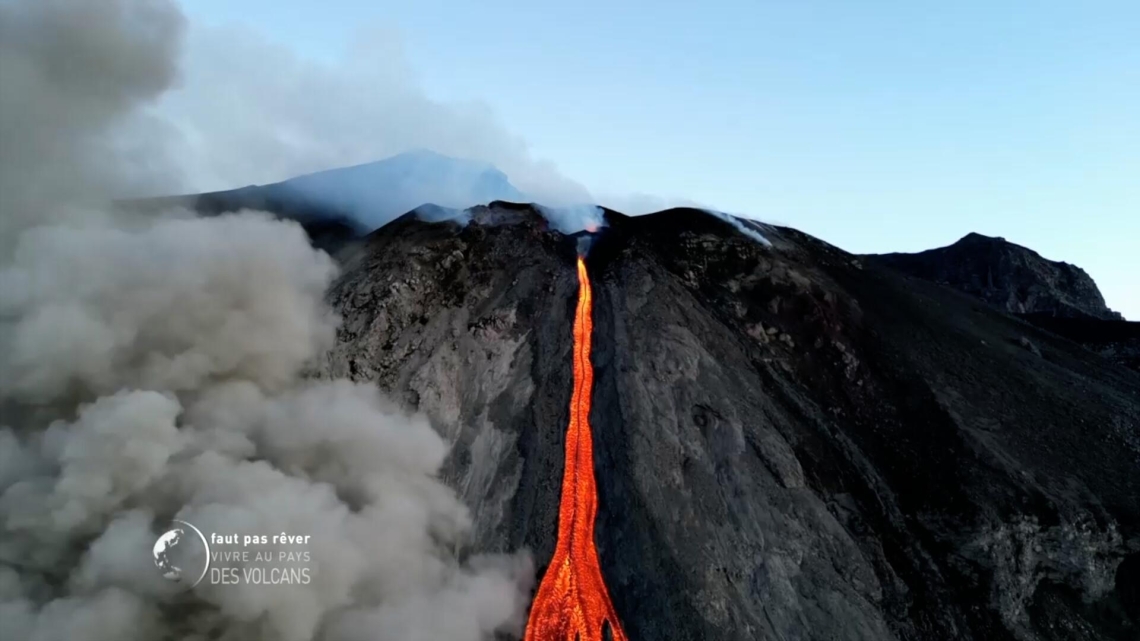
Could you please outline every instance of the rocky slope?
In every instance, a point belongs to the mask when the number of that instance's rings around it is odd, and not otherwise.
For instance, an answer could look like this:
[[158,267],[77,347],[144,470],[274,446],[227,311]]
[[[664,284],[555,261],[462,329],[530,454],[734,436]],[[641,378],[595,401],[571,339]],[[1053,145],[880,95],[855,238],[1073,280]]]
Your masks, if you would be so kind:
[[1071,318],[1057,317],[1045,314],[1027,314],[1019,316],[1024,320],[1077,343],[1113,362],[1136,371],[1140,372],[1140,323],[1120,320],[1105,320],[1086,318]]
[[[940,286],[900,276],[793,230],[766,228],[767,248],[723,221],[694,210],[672,210],[634,219],[607,211],[609,226],[596,236],[588,261],[595,292],[595,391],[592,410],[600,501],[597,543],[613,600],[630,639],[887,639],[1102,640],[1131,638],[1140,633],[1140,374],[1114,367],[1076,345]],[[320,371],[371,382],[426,415],[454,447],[443,475],[472,509],[474,551],[531,549],[542,572],[555,544],[562,451],[570,394],[576,239],[552,231],[530,207],[499,203],[475,209],[468,226],[402,217],[368,236],[329,296],[344,319],[337,346]]]
[[869,261],[888,266],[904,273],[947,285],[978,297],[1008,312],[1022,314],[1042,314],[1061,317],[1089,317],[1110,320],[1122,320],[1120,314],[1109,309],[1093,279],[1079,267],[1066,263],[1047,260],[1032,250],[1009,242],[1002,238],[971,233],[952,245],[913,254],[899,253],[866,256]]

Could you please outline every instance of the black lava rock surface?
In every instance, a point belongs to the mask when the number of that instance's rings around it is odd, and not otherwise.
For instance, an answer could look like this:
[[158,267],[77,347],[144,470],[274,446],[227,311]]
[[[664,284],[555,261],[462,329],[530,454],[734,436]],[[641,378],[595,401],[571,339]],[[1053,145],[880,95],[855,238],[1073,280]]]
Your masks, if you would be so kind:
[[1113,362],[1140,373],[1140,322],[1107,320],[1088,318],[1073,318],[1057,317],[1046,314],[1028,314],[1019,316],[1024,320],[1084,346]]
[[[596,542],[615,606],[631,639],[804,640],[1120,640],[1140,637],[1140,376],[1066,340],[945,287],[907,277],[788,228],[759,228],[773,244],[766,247],[732,225],[697,210],[677,209],[633,219],[611,211],[587,258],[595,293],[593,424],[600,505]],[[556,232],[529,206],[498,203],[474,210],[470,224],[427,223],[409,214],[365,237],[329,296],[344,321],[337,346],[321,366],[321,373],[373,382],[409,407],[424,412],[453,448],[442,475],[473,511],[471,550],[532,550],[541,573],[554,548],[569,398],[577,239]]]

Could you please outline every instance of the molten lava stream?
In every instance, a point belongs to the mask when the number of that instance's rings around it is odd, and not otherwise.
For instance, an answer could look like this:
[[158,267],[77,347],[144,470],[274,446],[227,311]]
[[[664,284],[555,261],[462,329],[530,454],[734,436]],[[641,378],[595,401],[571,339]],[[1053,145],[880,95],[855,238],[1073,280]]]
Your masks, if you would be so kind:
[[608,622],[612,641],[626,641],[603,579],[595,543],[594,529],[597,506],[597,494],[593,463],[591,426],[588,422],[594,373],[590,358],[592,330],[592,294],[584,260],[580,256],[577,263],[579,286],[578,300],[573,330],[574,344],[573,378],[574,386],[570,409],[570,420],[566,435],[564,473],[561,491],[557,545],[551,562],[535,596],[526,629],[526,641],[604,641],[603,630]]

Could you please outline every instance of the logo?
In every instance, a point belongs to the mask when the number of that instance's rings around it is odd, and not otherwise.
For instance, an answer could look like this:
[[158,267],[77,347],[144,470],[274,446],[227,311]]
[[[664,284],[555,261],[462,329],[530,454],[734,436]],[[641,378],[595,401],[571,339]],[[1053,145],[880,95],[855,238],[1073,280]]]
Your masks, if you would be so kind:
[[158,537],[152,548],[153,561],[166,580],[185,584],[190,588],[197,586],[208,573],[210,561],[210,549],[206,538],[198,528],[186,521],[173,520],[170,528]]

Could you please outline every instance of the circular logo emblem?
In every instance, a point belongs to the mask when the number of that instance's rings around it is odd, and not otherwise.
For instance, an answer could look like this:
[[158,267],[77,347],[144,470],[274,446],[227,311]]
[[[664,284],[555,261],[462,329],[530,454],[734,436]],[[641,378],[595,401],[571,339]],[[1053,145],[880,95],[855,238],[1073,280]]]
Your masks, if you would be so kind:
[[210,562],[209,545],[206,538],[198,528],[185,521],[173,520],[170,528],[159,536],[153,545],[152,552],[154,563],[165,579],[183,584],[192,588],[200,583],[208,571]]

